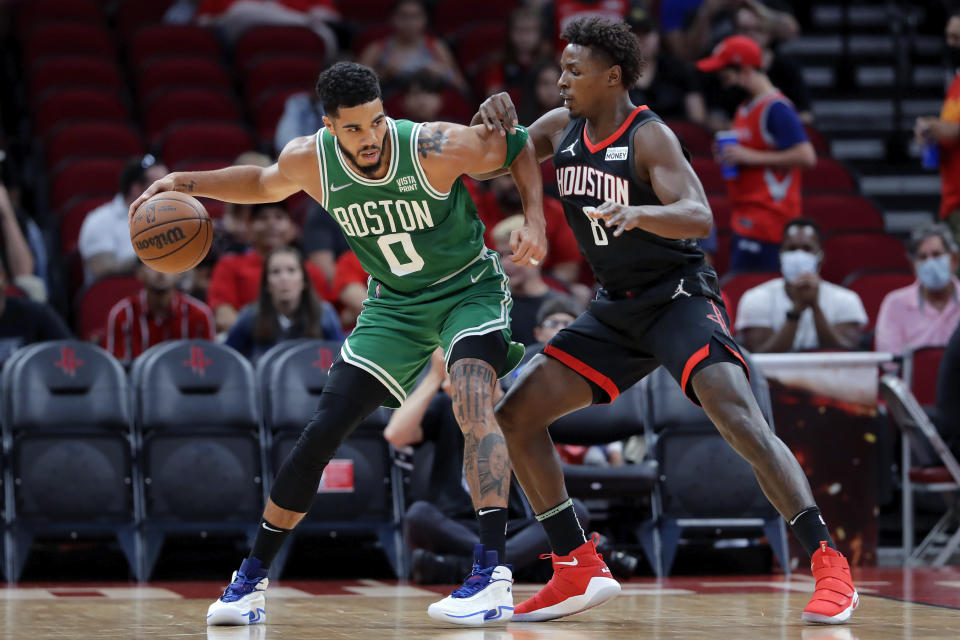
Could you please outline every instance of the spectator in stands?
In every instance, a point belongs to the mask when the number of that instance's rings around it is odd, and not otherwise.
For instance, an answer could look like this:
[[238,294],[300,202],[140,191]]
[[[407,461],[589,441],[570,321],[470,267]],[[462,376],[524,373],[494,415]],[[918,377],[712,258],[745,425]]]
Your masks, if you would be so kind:
[[264,25],[293,26],[303,26],[311,29],[323,40],[329,57],[335,57],[338,50],[338,40],[334,29],[340,21],[340,16],[335,0],[200,0],[194,15],[198,25],[216,25],[229,42],[236,42],[245,31],[252,27]]
[[[12,193],[6,188],[5,170],[0,176],[0,261],[6,273],[10,274],[12,284],[19,286],[33,299],[40,301],[46,301],[46,249],[42,234],[34,221],[16,206],[15,201],[19,194],[17,189]],[[0,149],[0,167],[6,169],[5,152]]]
[[283,112],[276,126],[274,137],[274,148],[278,154],[289,142],[295,138],[316,133],[324,124],[322,119],[324,115],[324,110],[315,91],[305,91],[291,95],[286,99]]
[[939,143],[939,162],[942,185],[939,215],[950,225],[957,243],[960,243],[960,7],[951,13],[946,28],[946,39],[949,69],[952,76],[939,117],[918,117],[914,131],[919,144]]
[[956,393],[960,386],[960,326],[953,333],[948,342],[940,364],[937,379],[936,408],[936,426],[953,453],[955,457],[960,457],[960,393]]
[[257,301],[243,308],[226,338],[226,343],[254,362],[275,344],[287,340],[299,338],[318,338],[342,342],[344,336],[335,310],[327,303],[318,299],[308,282],[308,277],[302,254],[295,248],[287,246],[275,250],[266,258]]
[[555,27],[555,34],[556,50],[558,55],[568,43],[559,37],[568,24],[578,19],[593,16],[597,16],[616,21],[625,19],[628,14],[631,4],[636,0],[553,0],[553,23]]
[[901,354],[906,350],[923,346],[944,346],[960,323],[960,282],[954,274],[958,266],[958,248],[948,226],[940,223],[916,229],[912,236],[909,250],[917,276],[915,284],[889,292],[881,304],[876,324],[875,343],[877,351]]
[[79,236],[78,247],[84,263],[85,279],[87,284],[107,275],[132,273],[139,262],[130,241],[128,215],[128,207],[148,186],[168,173],[167,168],[150,154],[143,157],[129,160],[122,171],[120,178],[120,190],[111,201],[91,211],[84,219]]
[[[506,37],[500,50],[483,72],[483,88],[485,96],[512,89],[520,90],[533,85],[535,81],[534,69],[544,60],[553,62],[553,50],[549,43],[543,36],[543,27],[539,11],[527,6],[521,6],[513,11],[508,20]],[[538,110],[537,115],[545,112]]]
[[[474,546],[479,542],[478,525],[462,473],[464,441],[452,411],[447,373],[442,351],[438,349],[433,355],[427,373],[399,409],[394,411],[384,432],[385,439],[398,449],[402,450],[425,441],[434,442],[433,464],[429,472],[428,495],[414,495],[418,498],[407,510],[403,525],[406,539],[412,550],[413,580],[419,583],[454,582],[469,573]],[[536,520],[514,477],[511,481],[508,502],[509,518],[505,560],[513,565],[515,576],[536,567],[539,555],[550,550],[542,527],[534,526]],[[580,502],[575,501],[576,514],[584,527],[589,527],[589,514]],[[503,393],[498,384],[493,387],[498,400]]]
[[446,85],[443,79],[431,73],[427,72],[405,77],[400,82],[402,93],[401,105],[402,110],[401,117],[419,122],[432,122],[438,120],[444,107],[444,92]]
[[428,34],[427,29],[428,17],[426,5],[422,0],[399,0],[395,3],[392,15],[393,34],[370,43],[360,54],[358,62],[374,69],[380,79],[381,86],[385,94],[391,93],[398,88],[398,83],[402,78],[425,71],[441,77],[446,83],[462,91],[467,91],[467,85],[450,50],[440,39]]
[[553,60],[545,60],[538,63],[531,70],[532,81],[522,89],[522,94],[518,111],[518,117],[522,123],[532,123],[543,114],[563,104],[557,84],[560,74],[559,65]]
[[[233,203],[225,202],[223,206],[223,213],[221,218],[214,221],[214,239],[210,252],[215,256],[219,256],[229,253],[243,254],[250,248],[250,231],[249,220],[253,205],[249,204]],[[232,165],[252,165],[262,167],[269,167],[273,162],[267,155],[254,151],[249,151],[240,154],[235,159]],[[316,133],[315,129],[310,133]]]
[[713,55],[698,62],[698,68],[706,72],[718,72],[723,85],[743,88],[747,97],[738,109],[733,125],[739,143],[724,145],[718,160],[737,169],[737,177],[727,180],[728,191],[733,208],[730,271],[749,271],[776,270],[780,239],[787,221],[801,214],[801,169],[812,167],[816,164],[816,154],[792,105],[770,81],[762,69],[762,52],[755,42],[745,36],[731,36],[719,44]]
[[667,48],[675,55],[683,59],[691,61],[695,60],[705,53],[711,45],[732,32],[733,13],[737,7],[743,5],[750,6],[763,17],[763,22],[775,39],[784,40],[794,37],[800,31],[797,22],[790,13],[771,9],[757,0],[664,0],[661,7],[661,23]]
[[556,298],[545,301],[538,311],[534,334],[536,342],[541,345],[546,345],[558,332],[571,324],[582,311],[571,299],[561,298]]
[[302,235],[302,246],[308,261],[314,264],[324,275],[328,283],[334,283],[336,270],[336,261],[349,247],[343,235],[341,228],[332,216],[315,201],[311,201],[306,215]]
[[634,104],[646,104],[663,118],[685,119],[702,125],[706,124],[706,107],[696,71],[691,64],[661,50],[661,37],[658,25],[644,8],[631,10],[628,21],[639,40],[645,63],[642,74],[629,94]]
[[[296,228],[285,205],[281,203],[254,204],[248,224],[252,248],[244,254],[236,255],[232,254],[221,257],[214,268],[207,295],[209,305],[213,311],[218,332],[227,331],[235,323],[239,310],[256,299],[265,257],[273,250],[291,243],[296,235]],[[328,299],[332,295],[323,272],[311,263],[307,263],[307,270],[316,293],[323,299]]]
[[738,304],[735,325],[742,344],[753,353],[784,352],[817,349],[854,349],[859,343],[859,332],[868,320],[862,301],[855,292],[822,280],[818,274],[823,255],[819,225],[811,219],[796,218],[785,225],[780,257],[782,277],[774,279],[746,291]]
[[367,284],[368,276],[354,252],[348,249],[341,254],[336,263],[335,274],[332,290],[334,297],[340,308],[340,319],[343,327],[352,330],[363,307],[363,303],[367,297]]
[[0,265],[0,365],[8,359],[12,353],[22,346],[38,342],[71,338],[70,332],[60,317],[46,304],[27,299],[7,295],[8,280],[5,270]]
[[106,330],[105,346],[123,365],[128,365],[148,348],[165,341],[177,339],[198,339],[213,340],[215,335],[213,316],[208,306],[190,295],[179,292],[176,287],[182,275],[158,272],[141,263],[137,269],[137,276],[145,286],[142,290],[117,302],[110,310]]
[[519,266],[507,258],[510,254],[510,235],[524,224],[524,216],[516,215],[507,218],[497,224],[492,231],[493,245],[502,257],[503,268],[508,276],[513,303],[511,314],[511,331],[513,340],[529,345],[535,343],[534,331],[538,311],[547,300],[565,297],[562,293],[549,287],[542,278],[540,266]]

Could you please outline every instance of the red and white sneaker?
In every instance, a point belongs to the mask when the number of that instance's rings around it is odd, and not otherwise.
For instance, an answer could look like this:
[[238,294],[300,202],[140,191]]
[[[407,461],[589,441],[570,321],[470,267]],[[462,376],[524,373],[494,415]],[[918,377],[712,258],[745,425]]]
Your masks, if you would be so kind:
[[575,614],[597,606],[618,595],[621,590],[620,584],[611,577],[611,572],[596,549],[598,537],[595,533],[591,539],[572,551],[569,556],[558,556],[552,553],[542,555],[541,558],[552,558],[554,573],[549,582],[531,598],[515,606],[513,621],[536,622],[550,620]]
[[802,614],[802,620],[806,622],[826,624],[841,624],[847,622],[859,603],[859,596],[854,586],[848,562],[840,552],[827,546],[827,541],[821,541],[821,547],[813,555],[811,561],[811,569],[816,582],[814,594]]

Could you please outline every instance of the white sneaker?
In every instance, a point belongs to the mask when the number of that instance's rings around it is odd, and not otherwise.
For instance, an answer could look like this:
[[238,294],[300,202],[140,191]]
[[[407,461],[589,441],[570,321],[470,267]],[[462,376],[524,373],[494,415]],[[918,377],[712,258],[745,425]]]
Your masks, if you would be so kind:
[[231,582],[219,599],[210,605],[206,618],[207,625],[247,625],[262,624],[266,621],[264,593],[268,585],[267,577],[247,579],[244,570],[248,561],[245,560],[239,571],[234,572]]
[[483,625],[489,623],[509,622],[513,615],[512,584],[512,568],[508,565],[497,564],[497,551],[484,551],[483,546],[478,544],[475,549],[473,570],[461,586],[449,596],[428,606],[428,615],[435,620],[465,625]]

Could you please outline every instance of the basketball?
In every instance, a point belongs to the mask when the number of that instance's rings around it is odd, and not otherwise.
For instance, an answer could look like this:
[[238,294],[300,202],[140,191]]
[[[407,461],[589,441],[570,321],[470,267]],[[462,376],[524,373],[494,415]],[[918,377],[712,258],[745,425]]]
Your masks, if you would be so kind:
[[186,194],[171,191],[156,194],[138,207],[130,223],[130,236],[135,252],[142,262],[156,271],[167,273],[180,273],[191,269],[200,263],[209,251],[213,237],[213,224],[205,208],[196,198]]

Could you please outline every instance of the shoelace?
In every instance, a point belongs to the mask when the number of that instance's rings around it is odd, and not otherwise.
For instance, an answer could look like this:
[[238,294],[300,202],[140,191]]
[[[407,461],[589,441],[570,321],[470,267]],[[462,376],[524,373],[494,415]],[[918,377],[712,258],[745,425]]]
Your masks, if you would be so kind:
[[255,589],[256,585],[260,582],[261,578],[248,579],[244,574],[238,573],[235,579],[225,590],[220,599],[224,602],[234,602],[249,594]]
[[474,564],[471,573],[466,579],[461,587],[452,592],[452,597],[457,598],[466,598],[474,595],[489,584],[494,567],[481,568],[478,564]]

